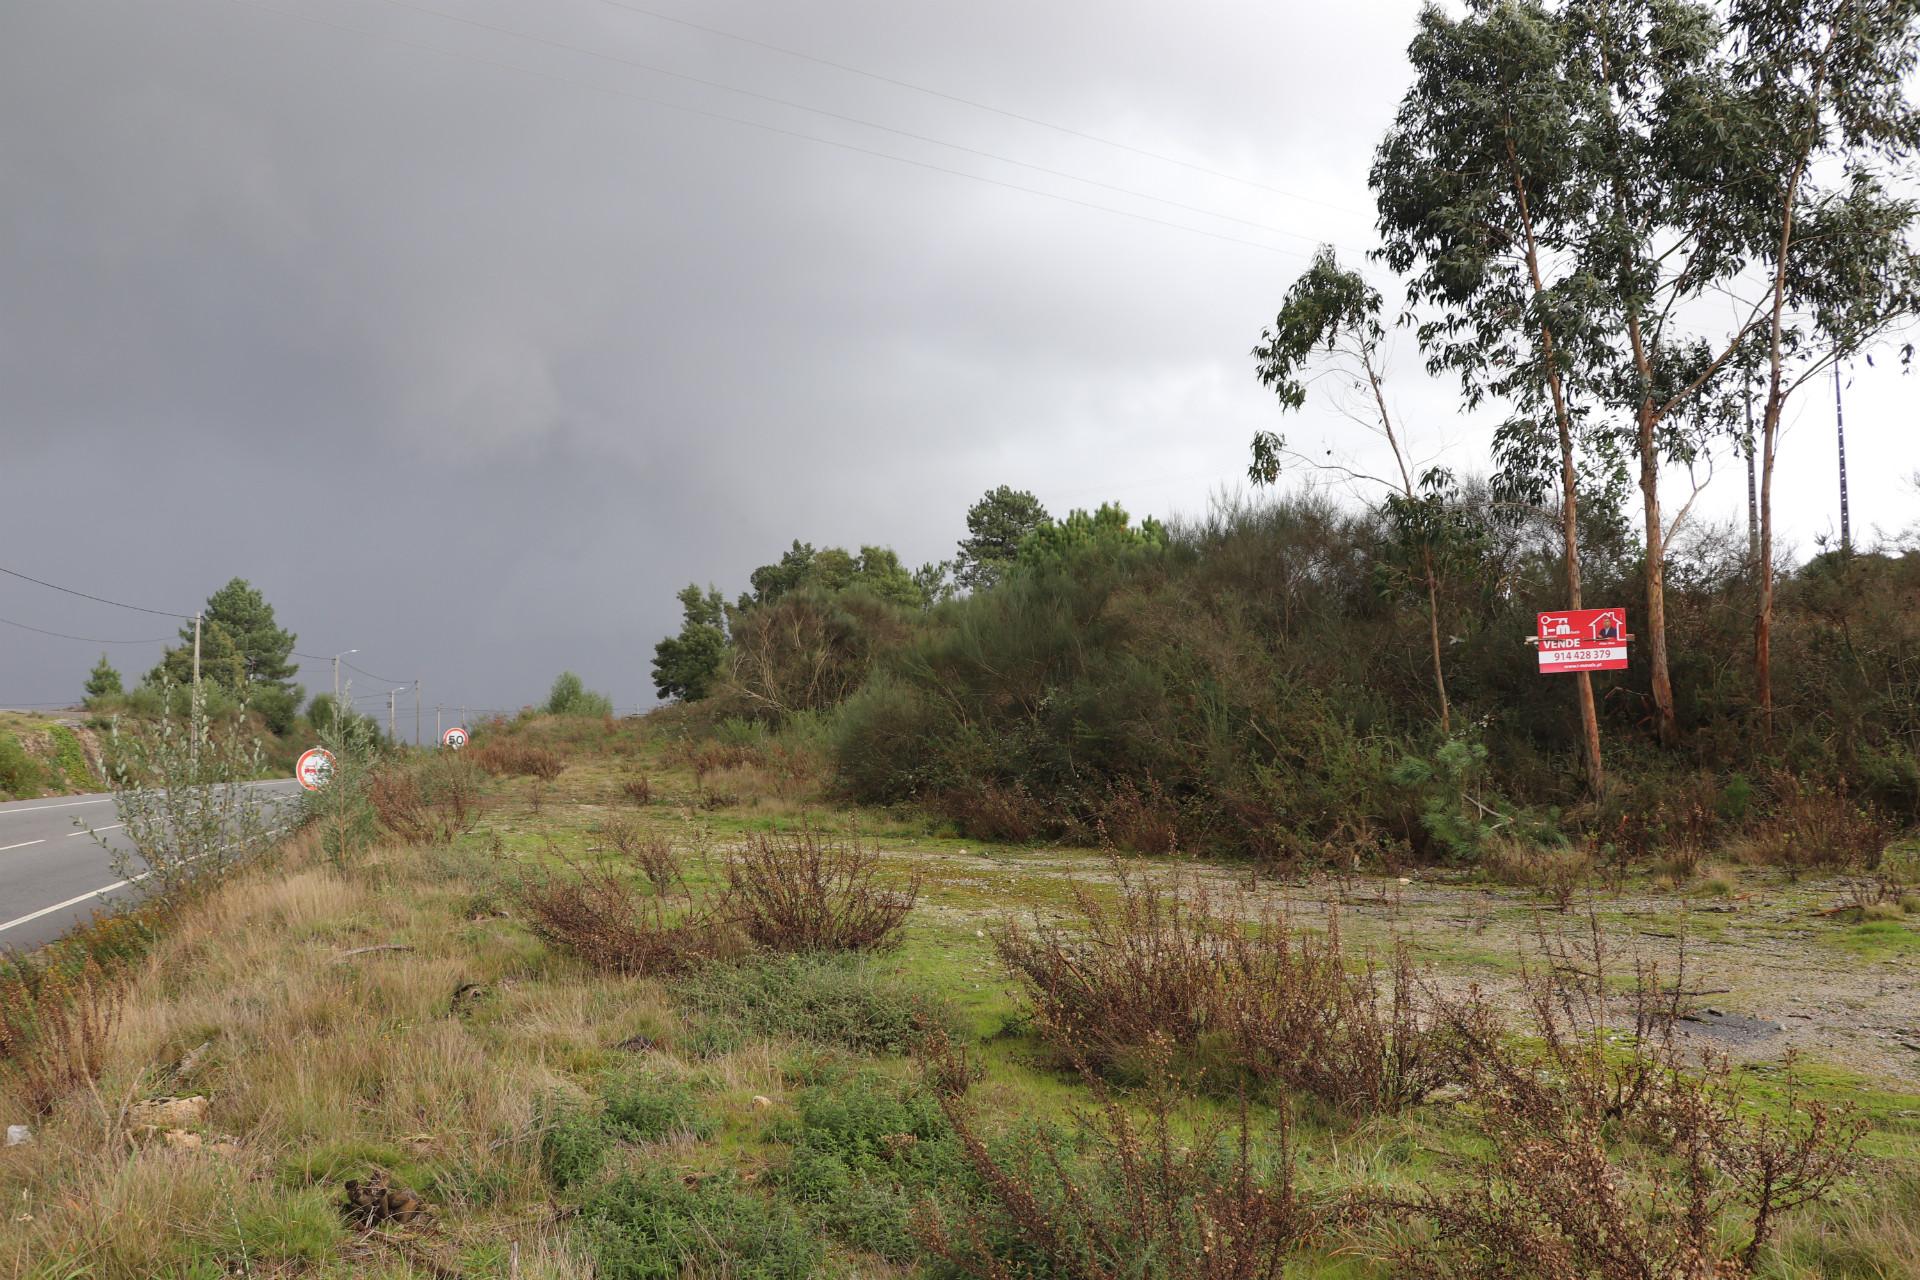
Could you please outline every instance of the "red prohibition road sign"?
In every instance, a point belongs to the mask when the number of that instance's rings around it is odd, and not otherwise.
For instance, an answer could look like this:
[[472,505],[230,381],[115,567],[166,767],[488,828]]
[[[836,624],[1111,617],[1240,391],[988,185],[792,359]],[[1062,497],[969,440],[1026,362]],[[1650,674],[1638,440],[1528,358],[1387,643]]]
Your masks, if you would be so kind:
[[460,726],[453,726],[446,729],[442,736],[443,745],[450,749],[457,750],[465,746],[468,740],[467,730]]
[[1537,614],[1537,645],[1539,670],[1543,674],[1551,674],[1601,670],[1625,670],[1628,666],[1628,636],[1626,611],[1621,608],[1563,610]]
[[330,779],[334,761],[332,754],[323,748],[315,747],[304,752],[296,761],[295,776],[301,786],[308,791],[319,791]]

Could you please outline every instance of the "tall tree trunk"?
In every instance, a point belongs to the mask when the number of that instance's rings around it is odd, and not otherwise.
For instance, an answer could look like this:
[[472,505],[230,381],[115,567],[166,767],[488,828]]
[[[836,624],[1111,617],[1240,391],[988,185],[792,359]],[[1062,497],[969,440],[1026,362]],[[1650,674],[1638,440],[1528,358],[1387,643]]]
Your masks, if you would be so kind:
[[[1431,542],[1423,538],[1421,546],[1423,569],[1428,600],[1428,615],[1433,673],[1439,705],[1440,721],[1443,733],[1450,735],[1450,707],[1444,677],[1438,610],[1438,577],[1434,562]],[[1379,375],[1374,366],[1371,347],[1363,346],[1361,353],[1362,363],[1372,389],[1383,430],[1394,455],[1402,480],[1402,491],[1409,502],[1418,501],[1409,470],[1392,425],[1392,417],[1386,405]]]
[[1777,350],[1775,366],[1762,425],[1762,455],[1759,504],[1758,596],[1755,619],[1754,648],[1756,691],[1765,737],[1772,738],[1774,714],[1771,681],[1771,634],[1774,600],[1771,494],[1778,426],[1782,407],[1778,392],[1779,372]]
[[1645,565],[1646,619],[1652,693],[1656,710],[1656,734],[1662,745],[1671,746],[1678,741],[1678,728],[1669,668],[1664,595],[1664,533],[1658,493],[1658,458],[1654,438],[1654,405],[1644,399],[1639,409],[1638,446],[1645,526]]
[[[1583,608],[1578,543],[1577,506],[1577,481],[1571,423],[1562,376],[1557,368],[1552,328],[1543,321],[1541,329],[1541,360],[1551,398],[1560,454],[1563,496],[1562,515],[1564,562],[1569,609]],[[1589,793],[1597,798],[1603,794],[1605,786],[1597,713],[1589,671],[1575,672],[1576,696],[1581,720],[1584,764]],[[1526,261],[1536,301],[1546,294],[1529,212],[1525,183],[1510,136],[1505,144],[1524,238]]]

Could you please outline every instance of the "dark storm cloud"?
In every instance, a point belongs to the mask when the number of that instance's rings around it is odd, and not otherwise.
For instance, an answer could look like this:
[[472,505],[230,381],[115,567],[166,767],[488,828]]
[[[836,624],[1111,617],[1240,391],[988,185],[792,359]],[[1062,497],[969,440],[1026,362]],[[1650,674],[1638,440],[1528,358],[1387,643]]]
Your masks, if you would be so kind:
[[[426,681],[428,701],[513,706],[571,665],[626,707],[650,701],[650,645],[677,622],[672,592],[691,578],[732,590],[790,540],[891,543],[913,561],[949,554],[968,501],[1000,481],[1031,487],[1056,509],[1118,497],[1136,511],[1193,510],[1242,472],[1246,437],[1273,416],[1244,356],[1314,239],[1370,244],[1363,172],[1400,88],[1415,5],[674,4],[674,12],[1285,188],[1295,199],[709,36],[592,0],[0,0],[0,409],[6,420],[0,562],[114,597],[186,611],[235,573],[262,586],[309,653],[356,647],[367,670]],[[639,70],[646,62],[1297,232],[1286,237]],[[0,702],[70,698],[94,654],[87,646],[9,631],[0,635]],[[105,638],[145,635],[154,621],[0,580],[0,616]],[[1138,214],[1129,218],[640,101],[666,100]],[[1409,402],[1444,416],[1446,396],[1411,384]],[[1279,251],[1185,233],[1143,219],[1181,223]],[[145,649],[116,654],[131,675],[153,660]]]

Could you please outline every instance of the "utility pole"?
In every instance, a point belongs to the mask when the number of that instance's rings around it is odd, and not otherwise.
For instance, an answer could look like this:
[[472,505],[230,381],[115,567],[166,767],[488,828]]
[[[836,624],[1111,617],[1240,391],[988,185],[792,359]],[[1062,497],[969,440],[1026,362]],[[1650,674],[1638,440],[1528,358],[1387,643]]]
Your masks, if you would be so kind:
[[196,613],[194,620],[193,684],[195,697],[199,697],[201,680],[201,632],[203,613]]
[[1842,402],[1842,369],[1837,351],[1834,366],[1834,382],[1836,417],[1836,431],[1838,448],[1841,546],[1843,555],[1851,553],[1852,549]]
[[442,708],[438,703],[436,706],[436,744],[439,744],[443,739],[442,716]]
[[421,742],[421,687],[420,682],[417,677],[412,688],[415,695],[416,727],[416,748],[420,748]]
[[342,657],[358,651],[356,649],[349,649],[333,656],[333,679],[334,715],[336,726],[340,723],[342,718],[340,707],[341,689],[340,666]]
[[462,705],[459,723],[462,727],[467,727],[467,708]]
[[389,690],[389,741],[397,743],[397,737],[395,725],[397,694],[406,691],[406,686]]

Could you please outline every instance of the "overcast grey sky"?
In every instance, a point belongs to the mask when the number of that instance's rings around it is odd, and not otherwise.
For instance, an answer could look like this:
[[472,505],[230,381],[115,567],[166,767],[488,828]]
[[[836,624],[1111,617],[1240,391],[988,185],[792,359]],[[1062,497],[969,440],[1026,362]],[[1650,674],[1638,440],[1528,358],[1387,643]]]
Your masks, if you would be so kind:
[[[970,501],[999,482],[1032,489],[1055,511],[1115,498],[1137,514],[1193,514],[1242,477],[1251,432],[1282,425],[1246,354],[1317,239],[1358,255],[1373,243],[1364,173],[1404,85],[1415,3],[929,3],[827,0],[0,0],[0,565],[116,599],[185,613],[235,574],[261,586],[309,654],[356,647],[368,672],[425,682],[427,704],[516,707],[570,666],[625,708],[651,703],[651,645],[677,624],[674,590],[693,579],[733,592],[789,542],[892,544],[910,563],[949,555]],[[1861,367],[1847,396],[1856,537],[1920,516],[1913,381]],[[1804,548],[1836,524],[1831,391],[1802,397],[1784,446],[1779,502],[1786,539]],[[0,627],[0,706],[71,699],[101,647]],[[0,577],[0,618],[92,638],[157,638],[169,625]],[[1483,468],[1485,431],[1422,377],[1410,341],[1396,353],[1395,400],[1456,470]],[[647,7],[1184,161],[1184,166],[661,20]],[[1300,444],[1341,436],[1341,419],[1317,408],[1283,428]],[[1709,514],[1741,511],[1745,484],[1729,465],[1708,496]],[[150,644],[107,648],[131,680],[158,656]],[[756,99],[647,68],[753,90]]]

